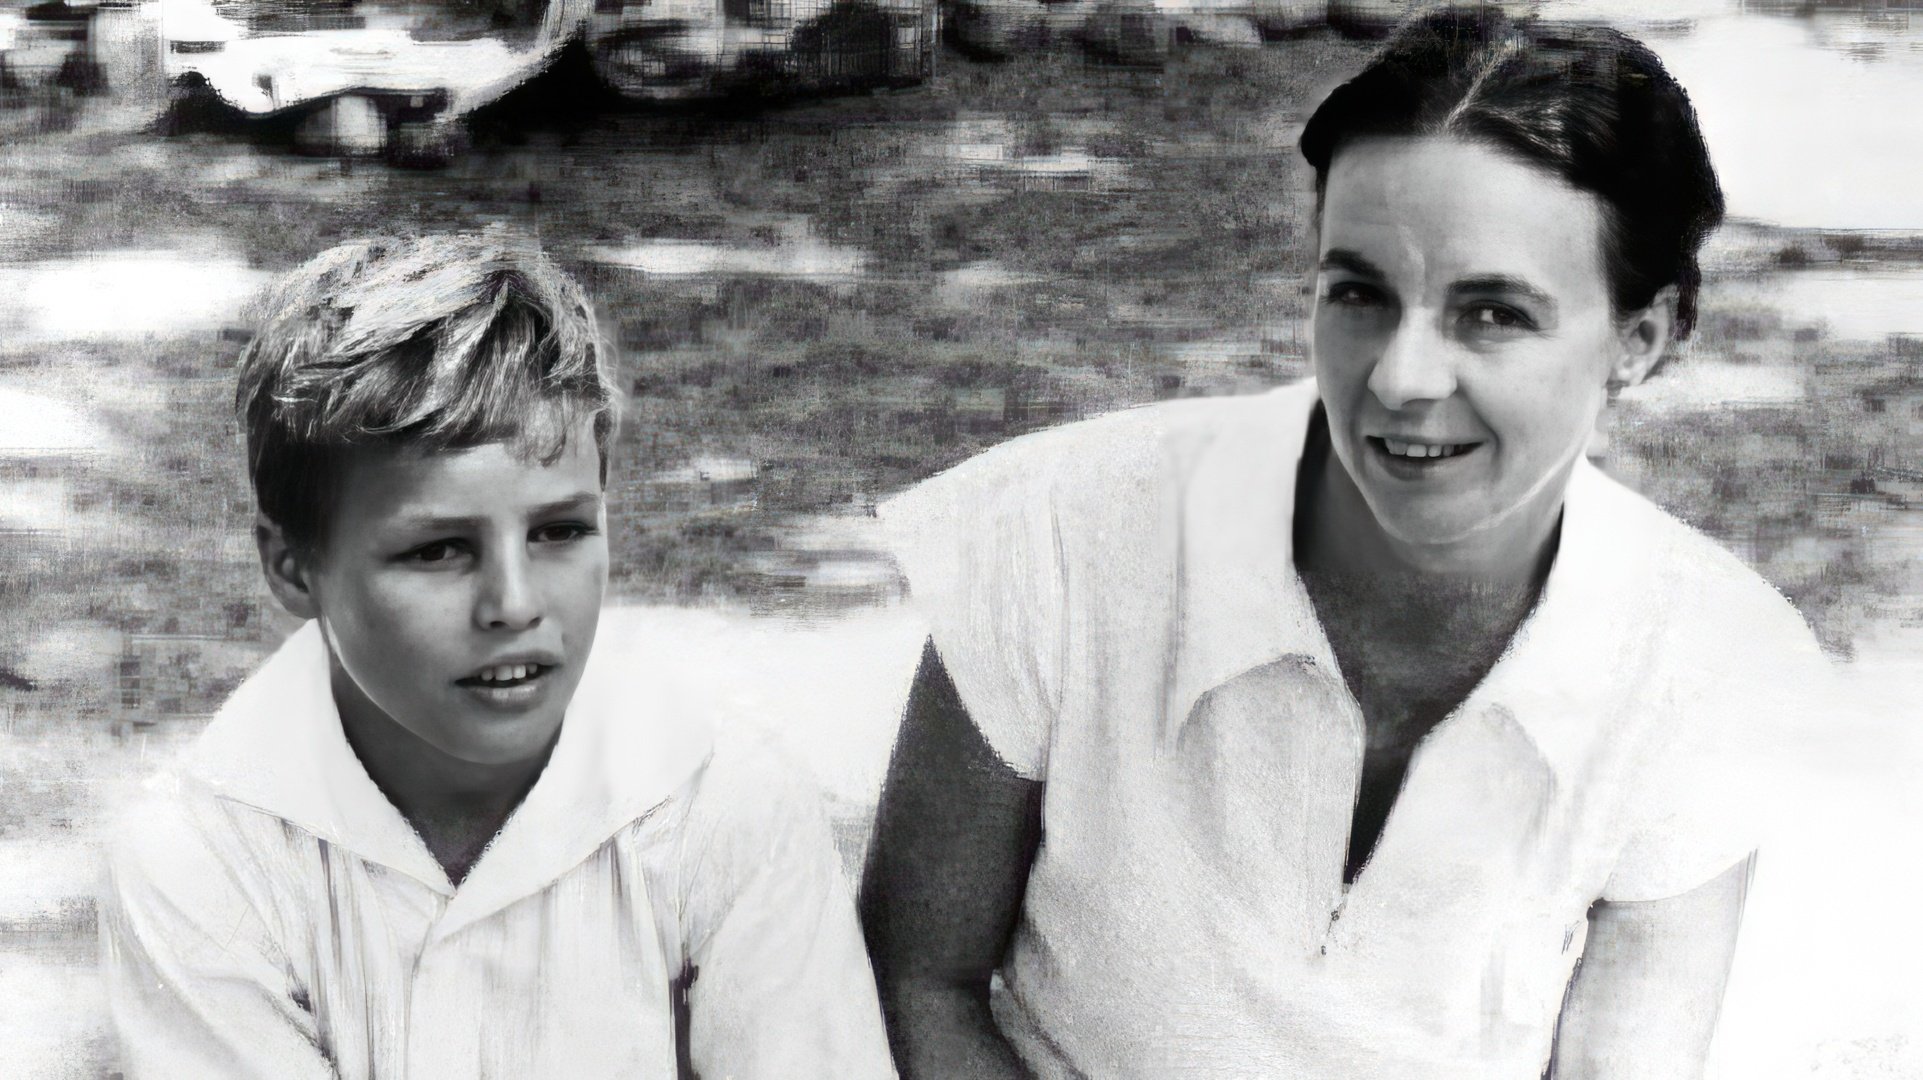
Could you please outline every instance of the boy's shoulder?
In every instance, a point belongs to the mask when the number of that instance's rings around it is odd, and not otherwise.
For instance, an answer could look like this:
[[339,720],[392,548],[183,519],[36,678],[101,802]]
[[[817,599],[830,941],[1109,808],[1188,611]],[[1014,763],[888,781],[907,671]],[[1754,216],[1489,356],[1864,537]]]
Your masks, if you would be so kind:
[[632,804],[636,812],[645,811],[667,791],[683,799],[689,783],[710,759],[726,703],[725,687],[704,676],[704,657],[716,655],[723,645],[710,620],[692,611],[689,618],[672,618],[654,609],[610,607],[604,611],[587,667],[570,703],[562,734],[563,744],[576,738],[593,762],[592,775],[581,778],[600,787],[612,800]]
[[312,760],[312,735],[333,713],[332,691],[325,645],[318,626],[310,621],[297,628],[235,689],[173,767],[183,780],[251,804],[271,792],[277,797],[298,776],[310,773],[321,763]]
[[672,834],[687,850],[765,846],[797,828],[809,829],[825,818],[825,794],[810,768],[786,748],[771,709],[780,706],[755,691],[754,648],[744,646],[741,622],[717,613],[690,609],[613,609],[608,612],[594,653],[608,660],[586,681],[580,696],[605,715],[594,726],[604,733],[606,758],[611,762],[673,761],[674,792],[648,809],[638,823],[648,835]]
[[[195,740],[148,778],[117,812],[109,850],[117,889],[149,887],[164,895],[199,896],[218,886],[249,895],[278,888],[303,877],[323,844],[377,856],[419,845],[404,843],[405,825],[377,793],[340,731],[329,684],[325,645],[311,622],[290,635],[230,696]],[[425,869],[414,859],[402,868],[419,874]]]
[[823,790],[806,765],[780,745],[778,734],[758,723],[736,720],[718,728],[712,741],[711,752],[687,788],[692,817],[708,822],[711,829],[757,833],[801,817],[819,817],[825,809]]
[[781,748],[773,733],[752,723],[734,722],[719,730],[708,758],[671,801],[660,808],[655,841],[673,852],[683,930],[690,948],[697,948],[724,923],[745,918],[751,924],[779,921],[770,905],[804,905],[847,888],[853,869],[851,847],[837,843],[822,790],[806,767]]
[[255,923],[276,908],[274,898],[287,883],[289,856],[297,860],[298,835],[289,833],[278,820],[222,798],[184,770],[170,770],[150,778],[114,813],[107,843],[106,903],[115,917],[161,913],[170,924],[181,919],[204,928],[226,927],[230,932]]
[[118,811],[111,849],[117,862],[140,862],[152,854],[224,858],[284,830],[283,815],[271,811],[268,793],[279,789],[284,795],[291,779],[313,767],[301,717],[313,709],[331,708],[331,692],[326,684],[324,647],[311,623],[292,634],[227,697],[206,727],[191,743],[147,778]]

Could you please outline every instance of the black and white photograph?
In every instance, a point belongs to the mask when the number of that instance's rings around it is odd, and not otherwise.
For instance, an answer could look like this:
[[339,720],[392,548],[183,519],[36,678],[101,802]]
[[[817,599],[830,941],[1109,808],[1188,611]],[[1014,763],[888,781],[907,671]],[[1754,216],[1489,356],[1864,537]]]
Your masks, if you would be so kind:
[[1891,0],[0,0],[0,1076],[76,1080],[171,1078],[793,1080],[1898,1080],[1923,1068],[1923,198],[1923,6]]

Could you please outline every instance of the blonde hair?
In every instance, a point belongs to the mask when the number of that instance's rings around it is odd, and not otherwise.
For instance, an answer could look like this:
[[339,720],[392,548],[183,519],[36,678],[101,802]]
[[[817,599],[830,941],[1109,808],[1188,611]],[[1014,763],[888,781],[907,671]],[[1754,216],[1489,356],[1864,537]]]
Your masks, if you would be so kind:
[[544,462],[557,459],[578,422],[591,419],[604,481],[620,404],[591,307],[581,287],[533,245],[497,229],[483,233],[358,240],[327,250],[278,280],[258,303],[258,330],[242,355],[235,408],[247,436],[249,472],[260,510],[298,548],[313,550],[322,541],[342,451],[369,446],[404,446],[434,452],[502,442]]

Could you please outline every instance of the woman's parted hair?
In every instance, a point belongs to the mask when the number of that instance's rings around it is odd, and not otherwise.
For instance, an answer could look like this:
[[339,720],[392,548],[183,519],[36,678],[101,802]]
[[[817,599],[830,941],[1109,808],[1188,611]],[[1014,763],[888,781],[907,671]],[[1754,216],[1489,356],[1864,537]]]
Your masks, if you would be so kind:
[[609,449],[620,407],[590,304],[578,285],[535,247],[493,230],[485,234],[363,239],[327,250],[281,278],[260,300],[257,332],[241,356],[236,408],[247,439],[249,472],[259,508],[297,550],[315,551],[323,538],[344,452],[371,446],[404,446],[434,452],[507,442],[527,456],[551,463],[565,450],[568,433],[583,419],[591,420],[605,484]]
[[1513,20],[1496,8],[1453,6],[1421,15],[1401,27],[1366,69],[1331,93],[1311,116],[1299,147],[1314,171],[1320,201],[1332,160],[1345,141],[1372,136],[1452,135],[1493,144],[1599,197],[1605,209],[1604,252],[1615,310],[1622,314],[1643,309],[1667,285],[1677,286],[1676,337],[1685,338],[1694,324],[1700,277],[1697,252],[1725,213],[1723,197],[1687,95],[1647,47],[1620,32],[1599,26]]

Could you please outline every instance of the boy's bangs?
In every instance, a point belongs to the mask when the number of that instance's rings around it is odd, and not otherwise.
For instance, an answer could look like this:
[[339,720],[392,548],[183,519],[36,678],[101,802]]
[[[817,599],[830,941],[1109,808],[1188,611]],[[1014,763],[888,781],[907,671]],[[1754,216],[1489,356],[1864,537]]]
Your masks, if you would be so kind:
[[260,328],[242,356],[236,406],[248,433],[249,467],[262,514],[300,547],[319,546],[342,454],[363,447],[407,447],[430,453],[502,443],[524,460],[553,464],[576,438],[593,439],[604,483],[620,403],[591,307],[578,285],[536,249],[499,232],[470,235],[358,241],[324,252],[282,279],[260,301]]
[[561,343],[538,312],[523,303],[464,312],[372,357],[363,358],[350,369],[319,363],[302,372],[285,403],[300,413],[306,441],[343,446],[404,443],[429,451],[459,449],[493,443],[507,443],[530,458],[550,463],[564,453],[570,433],[591,418],[597,440],[612,428],[612,394],[600,371],[592,342]]

